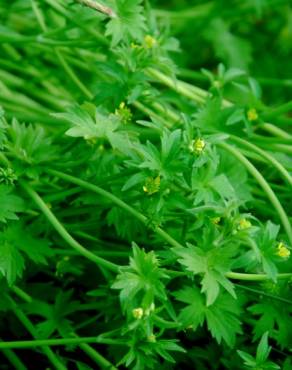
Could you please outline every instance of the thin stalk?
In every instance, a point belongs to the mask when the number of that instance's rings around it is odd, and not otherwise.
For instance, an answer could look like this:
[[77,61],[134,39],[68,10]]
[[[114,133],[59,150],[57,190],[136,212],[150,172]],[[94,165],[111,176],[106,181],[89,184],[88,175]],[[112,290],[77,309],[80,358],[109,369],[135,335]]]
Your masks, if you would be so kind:
[[136,108],[150,117],[152,117],[154,118],[161,123],[165,124],[164,123],[164,119],[163,121],[160,116],[141,103],[137,101],[133,103],[133,104]]
[[58,59],[63,68],[68,75],[75,84],[83,93],[89,100],[92,100],[94,96],[87,88],[79,79],[73,70],[66,61],[61,52],[57,49],[55,49],[55,52]]
[[292,245],[292,229],[288,217],[281,204],[274,192],[269,185],[265,179],[252,163],[245,157],[235,148],[225,143],[217,144],[224,149],[229,152],[241,162],[256,180],[262,188],[271,202],[278,214],[284,228],[286,232],[291,245]]
[[152,69],[148,69],[148,74],[157,81],[161,82],[175,91],[182,94],[184,96],[196,102],[197,103],[204,103],[206,98],[209,94],[203,90],[198,88],[194,88],[193,86],[189,87],[186,83],[182,83],[182,81],[179,81],[174,78],[171,78],[156,70],[151,68]]
[[263,291],[248,287],[239,284],[235,284],[235,286],[239,288],[250,292],[255,294],[259,296],[261,295],[272,299],[277,300],[284,303],[291,304],[292,306],[292,301],[282,297],[267,293]]
[[262,114],[263,119],[268,120],[269,120],[281,115],[282,114],[288,112],[292,110],[292,101],[290,101],[276,108],[271,109],[267,111]]
[[263,129],[273,135],[277,137],[283,138],[286,139],[291,139],[292,137],[292,135],[291,135],[285,131],[269,123],[264,123],[259,126],[259,127]]
[[104,357],[100,354],[94,349],[86,343],[81,343],[79,346],[93,361],[103,369],[113,370],[117,370],[117,368]]
[[286,181],[292,186],[292,178],[288,171],[285,168],[280,162],[271,155],[257,146],[245,140],[240,138],[233,135],[230,135],[231,139],[249,148],[258,153],[277,169]]
[[[55,47],[53,49],[61,65],[67,74],[70,78],[85,96],[90,100],[93,98],[93,94],[88,90],[86,86],[82,83],[73,70],[69,65],[63,55],[59,48]],[[43,32],[48,32],[47,27],[45,23],[44,18],[40,10],[36,4],[34,0],[31,0],[32,6],[33,11]]]
[[261,83],[259,84],[270,86],[277,86],[292,87],[292,80],[290,79],[282,79],[272,78],[260,77],[256,77],[256,79]]
[[83,256],[93,262],[100,267],[103,267],[107,269],[116,273],[119,271],[119,266],[102,258],[97,256],[93,253],[89,251],[85,248],[71,236],[45,203],[42,199],[27,183],[21,182],[21,186],[32,199],[38,207],[39,207],[50,223],[64,240],[74,249],[79,252],[79,254]]
[[[13,307],[13,311],[16,316],[19,320],[35,339],[37,337],[37,333],[35,328],[31,321],[29,319],[10,297],[10,300]],[[66,370],[66,367],[62,364],[57,356],[49,347],[44,344],[42,350],[54,367],[58,370]],[[0,349],[3,348],[18,348],[16,347],[11,347],[7,346],[7,342],[3,342],[1,343],[0,344]],[[35,340],[29,342],[35,343]]]
[[[230,272],[228,272],[224,275],[228,278],[237,280],[248,281],[264,281],[271,280],[271,278],[266,274],[257,274]],[[292,277],[292,273],[283,273],[281,274],[277,274],[277,280],[280,279],[289,279]]]
[[270,148],[272,149],[270,150],[275,150],[281,152],[289,154],[292,154],[292,147],[291,145],[279,144],[271,144]]
[[[37,339],[36,340],[18,341],[14,341],[0,342],[0,349],[23,349],[39,347],[63,346],[85,343],[92,343],[109,344],[124,345],[127,343],[124,341],[116,340],[99,337],[78,337],[76,338],[72,338],[50,339],[45,339],[41,340]],[[66,370],[63,366],[59,368]]]
[[[2,351],[4,355],[11,364],[12,365],[14,369],[19,370],[28,370],[28,369],[23,363],[17,355],[10,349],[2,349]],[[0,338],[0,342],[1,344],[1,340]]]
[[111,8],[107,7],[100,3],[96,1],[90,0],[74,0],[77,2],[88,7],[104,14],[110,17],[111,18],[117,18],[117,16],[116,14]]

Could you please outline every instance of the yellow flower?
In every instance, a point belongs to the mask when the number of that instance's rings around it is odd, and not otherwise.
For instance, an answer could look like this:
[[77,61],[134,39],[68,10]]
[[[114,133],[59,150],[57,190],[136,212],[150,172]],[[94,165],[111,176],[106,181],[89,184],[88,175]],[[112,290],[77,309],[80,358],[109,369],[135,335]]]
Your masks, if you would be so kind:
[[217,89],[220,89],[222,86],[222,82],[218,80],[216,80],[213,82],[213,86]]
[[156,342],[156,336],[153,334],[152,334],[148,336],[148,341],[154,343]]
[[153,48],[157,43],[157,40],[153,37],[150,35],[146,35],[144,38],[145,47],[149,49]]
[[248,110],[247,115],[248,120],[252,122],[252,121],[256,121],[258,119],[258,115],[257,111],[253,108],[252,108]]
[[132,119],[132,113],[130,109],[126,106],[125,102],[121,102],[118,109],[115,110],[115,115],[120,117],[123,124],[124,123],[129,123]]
[[277,247],[277,255],[282,258],[289,258],[290,256],[290,250],[283,244],[285,243],[280,242]]
[[140,307],[138,308],[136,308],[132,310],[132,314],[135,319],[141,319],[143,316],[144,312],[142,308]]
[[205,141],[203,139],[199,138],[198,138],[194,140],[193,139],[189,147],[190,151],[197,154],[201,154],[203,151],[206,145]]
[[160,187],[160,183],[161,181],[160,176],[155,177],[157,178],[150,177],[147,179],[143,187],[144,192],[149,193],[147,194],[151,195],[159,191]]
[[250,228],[252,225],[250,221],[244,218],[239,221],[238,229],[240,230],[244,230]]
[[220,223],[221,219],[221,217],[215,217],[211,219],[211,221],[214,225],[218,225]]

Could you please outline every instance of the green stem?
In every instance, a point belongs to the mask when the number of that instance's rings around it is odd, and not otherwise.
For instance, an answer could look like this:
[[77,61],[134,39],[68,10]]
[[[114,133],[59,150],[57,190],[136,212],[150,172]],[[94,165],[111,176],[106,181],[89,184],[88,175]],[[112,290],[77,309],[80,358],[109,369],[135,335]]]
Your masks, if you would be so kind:
[[292,87],[292,80],[290,79],[282,79],[272,78],[260,77],[256,77],[256,79],[261,83],[259,84],[270,86],[277,86]]
[[76,1],[83,5],[102,13],[112,18],[117,18],[117,16],[116,14],[111,8],[107,7],[100,3],[95,0],[96,1],[90,0],[74,0]]
[[275,136],[278,137],[286,139],[291,139],[292,137],[290,134],[279,128],[269,123],[264,123],[259,126],[259,127],[270,133]]
[[41,210],[51,224],[63,239],[73,248],[86,258],[98,265],[99,267],[103,267],[107,269],[116,273],[119,271],[119,266],[102,258],[97,256],[85,248],[74,239],[67,231],[51,211],[42,199],[27,183],[21,182],[21,186],[34,201]]
[[286,181],[292,186],[292,178],[289,173],[280,162],[279,162],[271,155],[257,146],[245,140],[235,136],[231,135],[230,134],[231,139],[249,148],[258,153],[275,167],[281,174]]
[[262,188],[273,205],[279,216],[283,226],[286,232],[291,245],[292,245],[292,228],[286,213],[277,197],[265,179],[261,174],[247,158],[242,155],[238,150],[229,145],[224,143],[217,144],[236,157],[246,168],[257,181]]
[[239,288],[253,293],[259,296],[265,296],[272,299],[277,300],[281,302],[286,303],[292,305],[292,301],[282,297],[267,293],[263,291],[248,287],[239,284],[235,284],[235,286]]
[[290,101],[276,108],[272,109],[269,110],[262,114],[263,119],[268,120],[269,120],[275,117],[279,116],[284,113],[288,112],[292,110],[292,101]]
[[90,100],[92,100],[94,96],[87,88],[79,79],[73,70],[66,61],[61,52],[57,49],[55,49],[55,52],[60,63],[65,71],[78,88],[82,91],[85,96]]
[[[74,83],[90,101],[93,98],[93,94],[88,90],[86,86],[82,83],[73,70],[69,65],[63,55],[61,51],[56,47],[53,50],[57,57],[57,58],[65,71],[70,78]],[[43,31],[43,32],[47,32],[47,27],[45,23],[44,18],[40,10],[34,0],[31,0],[32,8],[35,15],[40,26]]]
[[279,144],[271,144],[270,148],[272,149],[270,150],[275,150],[281,152],[289,154],[292,154],[292,147],[291,145]]
[[[26,366],[25,366],[17,355],[10,349],[3,349],[2,351],[4,355],[8,360],[10,362],[14,369],[19,370],[28,370]],[[1,340],[0,338],[0,344],[1,342],[2,338]]]
[[[14,313],[19,320],[35,339],[37,336],[37,333],[35,328],[30,320],[16,304],[10,297],[10,300],[12,304]],[[59,359],[54,353],[48,346],[44,345],[42,349],[43,352],[54,366],[57,370],[66,370],[66,367],[61,363]],[[18,348],[16,347],[11,347],[7,346],[7,342],[3,342],[1,343],[0,344],[0,349],[3,348]],[[36,341],[34,340],[35,341],[29,341],[33,343]]]
[[79,346],[93,361],[103,369],[112,370],[116,370],[118,369],[105,358],[90,346],[86,343],[81,343]]
[[204,103],[206,98],[209,94],[205,91],[201,89],[187,84],[174,78],[171,78],[156,70],[151,68],[152,69],[148,69],[148,73],[150,77],[151,77],[156,81],[158,81],[164,84],[175,91],[192,100],[196,102],[197,103]]
[[[271,278],[266,274],[252,274],[242,273],[232,272],[228,272],[224,275],[228,278],[237,280],[250,281],[264,281],[271,280]],[[280,279],[289,279],[292,277],[292,273],[283,273],[281,274],[277,274],[277,280]]]
[[[76,338],[72,338],[50,339],[37,340],[18,341],[0,342],[0,349],[16,349],[16,348],[20,349],[40,347],[57,346],[62,346],[78,344],[85,343],[93,343],[110,344],[123,345],[127,342],[123,341],[97,337],[78,337]],[[63,366],[59,368],[66,370]]]

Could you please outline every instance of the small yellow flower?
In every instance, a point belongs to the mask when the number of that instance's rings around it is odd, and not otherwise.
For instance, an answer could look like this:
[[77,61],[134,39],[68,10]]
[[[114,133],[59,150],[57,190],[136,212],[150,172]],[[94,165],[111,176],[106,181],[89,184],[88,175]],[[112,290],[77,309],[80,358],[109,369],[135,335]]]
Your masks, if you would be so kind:
[[125,102],[121,102],[118,109],[115,110],[115,115],[120,117],[123,124],[124,123],[129,123],[132,119],[132,113],[130,109],[126,106]]
[[142,308],[140,307],[138,308],[136,308],[132,310],[132,314],[135,319],[141,319],[143,316],[144,312]]
[[159,191],[160,189],[160,183],[161,181],[160,176],[155,177],[157,178],[150,177],[147,179],[143,187],[144,192],[149,193],[147,194],[151,195]]
[[216,79],[213,83],[213,85],[216,89],[220,89],[222,86],[222,85],[221,81],[217,80]]
[[152,335],[148,336],[148,341],[154,343],[156,342],[156,336],[154,334],[150,334]]
[[258,120],[258,115],[257,111],[253,108],[252,108],[250,109],[249,109],[247,113],[247,117],[250,122]]
[[282,258],[289,258],[290,256],[290,250],[283,244],[285,243],[280,242],[277,247],[277,255]]
[[211,219],[211,221],[214,225],[218,225],[220,223],[221,219],[221,217],[215,217]]
[[240,220],[238,225],[238,229],[241,230],[245,230],[251,227],[252,225],[250,221],[244,218]]
[[199,138],[198,138],[194,140],[193,139],[189,147],[190,151],[197,154],[201,154],[203,151],[206,145],[205,141],[203,139]]
[[150,35],[146,35],[144,39],[145,47],[149,49],[153,48],[157,43],[157,40],[153,37]]

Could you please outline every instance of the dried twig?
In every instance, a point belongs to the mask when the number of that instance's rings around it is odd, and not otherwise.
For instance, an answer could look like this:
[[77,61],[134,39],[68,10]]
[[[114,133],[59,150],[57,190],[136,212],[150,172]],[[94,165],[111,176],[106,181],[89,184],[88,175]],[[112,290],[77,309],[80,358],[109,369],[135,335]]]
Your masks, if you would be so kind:
[[81,4],[91,8],[104,14],[112,18],[116,18],[117,16],[115,12],[110,8],[106,6],[105,6],[99,2],[92,0],[74,0]]

